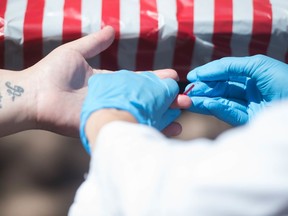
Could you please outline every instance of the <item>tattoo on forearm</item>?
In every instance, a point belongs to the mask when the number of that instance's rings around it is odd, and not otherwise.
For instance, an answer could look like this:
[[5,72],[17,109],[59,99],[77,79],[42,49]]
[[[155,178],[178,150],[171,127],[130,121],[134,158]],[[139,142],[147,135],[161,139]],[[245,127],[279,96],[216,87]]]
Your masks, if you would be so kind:
[[10,82],[6,82],[5,84],[8,89],[7,90],[8,93],[11,97],[12,95],[12,101],[16,100],[15,99],[15,97],[19,97],[23,94],[21,93],[24,93],[24,89],[22,87],[15,85],[14,87]]
[[2,107],[2,96],[0,92],[0,110]]

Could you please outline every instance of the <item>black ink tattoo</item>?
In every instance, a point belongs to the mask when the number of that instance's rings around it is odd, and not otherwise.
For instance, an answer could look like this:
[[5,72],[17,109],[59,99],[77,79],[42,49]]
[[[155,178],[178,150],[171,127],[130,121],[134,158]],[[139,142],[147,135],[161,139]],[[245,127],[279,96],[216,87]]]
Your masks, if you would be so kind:
[[7,90],[8,94],[12,96],[12,101],[14,101],[16,96],[19,97],[23,94],[21,93],[24,93],[24,89],[22,87],[18,86],[14,85],[16,86],[11,86],[13,85],[9,82],[6,82],[5,84],[8,88]]

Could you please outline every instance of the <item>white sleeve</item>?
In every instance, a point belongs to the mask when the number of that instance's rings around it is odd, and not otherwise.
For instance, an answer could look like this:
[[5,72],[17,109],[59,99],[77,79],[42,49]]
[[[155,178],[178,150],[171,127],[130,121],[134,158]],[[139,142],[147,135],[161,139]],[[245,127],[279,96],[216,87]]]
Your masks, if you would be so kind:
[[97,145],[91,160],[90,169],[87,179],[78,190],[73,204],[70,209],[69,216],[88,216],[93,215],[118,216],[186,216],[190,215],[205,216],[251,215],[255,216],[272,215],[288,215],[288,104],[283,104],[276,109],[265,113],[255,120],[252,124],[228,131],[216,140],[212,141],[201,139],[188,142],[167,139],[155,130],[146,126],[120,122],[114,122],[104,127],[101,131],[97,141]]

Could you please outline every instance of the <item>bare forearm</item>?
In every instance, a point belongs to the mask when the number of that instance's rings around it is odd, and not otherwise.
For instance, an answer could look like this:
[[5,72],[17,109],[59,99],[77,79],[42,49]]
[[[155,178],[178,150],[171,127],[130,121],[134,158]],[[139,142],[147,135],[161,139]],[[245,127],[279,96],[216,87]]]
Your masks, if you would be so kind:
[[35,84],[31,86],[31,78],[29,73],[24,71],[19,72],[4,70],[0,70],[0,129],[0,136],[3,136],[22,131],[23,130],[31,129],[35,127],[35,114],[36,108],[33,112],[33,106],[37,107],[36,106],[36,100],[32,100],[35,94],[34,90]]
[[103,109],[93,113],[90,117],[87,122],[85,131],[90,144],[92,149],[94,148],[95,141],[101,128],[107,124],[114,121],[125,121],[135,123],[137,123],[137,120],[128,112],[120,110],[112,109]]

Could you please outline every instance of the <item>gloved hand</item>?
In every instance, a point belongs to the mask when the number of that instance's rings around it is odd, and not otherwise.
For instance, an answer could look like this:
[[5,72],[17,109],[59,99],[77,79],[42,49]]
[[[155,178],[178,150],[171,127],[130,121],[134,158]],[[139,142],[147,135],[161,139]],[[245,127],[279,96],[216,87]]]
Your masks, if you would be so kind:
[[80,127],[80,137],[85,148],[90,153],[87,137],[86,139],[85,128],[86,122],[91,114],[97,110],[105,108],[113,108],[121,110],[125,110],[132,114],[136,118],[139,123],[149,125],[161,130],[163,129],[175,120],[180,114],[180,109],[170,109],[169,107],[176,97],[179,91],[179,88],[177,82],[171,78],[161,79],[151,72],[147,72],[137,73],[124,70],[112,73],[100,74],[96,74],[91,77],[88,82],[88,93],[82,107]]
[[[283,99],[288,97],[288,65],[279,61],[263,55],[257,55],[250,57],[226,57],[209,63],[193,70],[187,75],[187,79],[195,85],[193,89],[188,94],[192,101],[192,105],[189,109],[190,111],[203,114],[212,115],[230,124],[235,126],[244,124],[249,121],[261,110],[265,107],[270,105],[271,102]],[[188,89],[192,83],[185,88]]]

